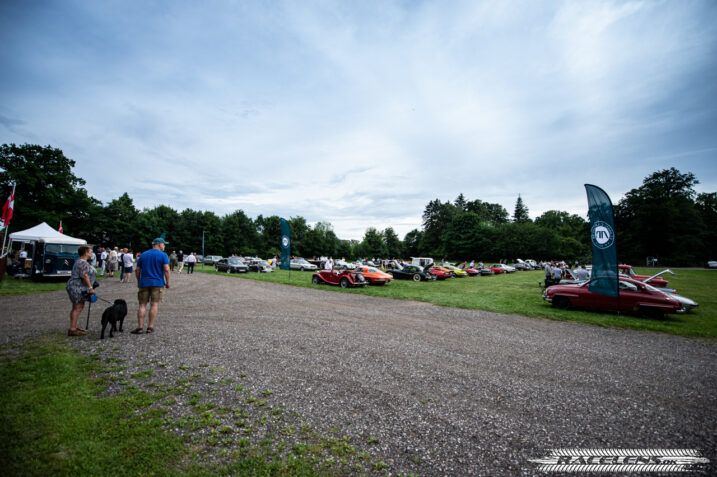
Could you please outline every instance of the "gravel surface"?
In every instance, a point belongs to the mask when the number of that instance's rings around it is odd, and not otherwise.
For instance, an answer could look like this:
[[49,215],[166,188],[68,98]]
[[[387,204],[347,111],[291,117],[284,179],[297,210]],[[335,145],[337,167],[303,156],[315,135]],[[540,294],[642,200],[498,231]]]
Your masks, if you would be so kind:
[[[179,375],[204,369],[202,381],[228,407],[237,399],[233,386],[215,386],[219,380],[241,384],[256,397],[265,393],[269,406],[278,406],[323,434],[345,434],[357,448],[386,463],[388,472],[427,475],[542,475],[528,459],[543,457],[547,448],[697,448],[715,464],[717,426],[717,345],[712,342],[646,332],[611,329],[492,313],[265,283],[246,279],[197,273],[172,276],[172,288],[166,292],[153,335],[131,335],[128,331],[136,327],[136,283],[122,284],[107,278],[97,292],[105,299],[125,298],[130,306],[124,332],[99,342],[100,316],[106,304],[99,302],[93,306],[89,335],[66,340],[84,352],[156,368],[152,379],[174,383]],[[9,343],[50,331],[66,333],[70,304],[64,291],[38,295],[0,298],[0,331]],[[114,392],[122,387],[115,382],[107,392]],[[84,326],[86,311],[79,321]]]

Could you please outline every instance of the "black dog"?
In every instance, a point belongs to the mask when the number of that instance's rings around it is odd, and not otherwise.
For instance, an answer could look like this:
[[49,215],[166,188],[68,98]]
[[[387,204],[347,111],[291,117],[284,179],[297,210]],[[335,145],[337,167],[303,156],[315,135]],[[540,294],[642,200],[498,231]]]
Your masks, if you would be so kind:
[[117,331],[116,323],[119,322],[119,331],[122,332],[122,328],[123,322],[127,314],[127,305],[125,300],[117,299],[112,306],[108,307],[103,313],[101,321],[102,326],[101,339],[104,339],[105,328],[108,323],[112,324],[108,335],[113,338],[113,331]]

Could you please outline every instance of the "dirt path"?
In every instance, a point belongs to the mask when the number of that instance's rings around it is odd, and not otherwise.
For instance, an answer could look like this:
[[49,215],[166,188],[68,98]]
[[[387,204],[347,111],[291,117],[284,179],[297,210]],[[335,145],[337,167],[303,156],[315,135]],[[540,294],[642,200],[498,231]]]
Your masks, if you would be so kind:
[[[577,324],[439,307],[423,303],[399,301],[285,286],[201,273],[173,277],[173,288],[167,293],[154,334],[137,336],[125,332],[111,342],[117,354],[130,359],[140,353],[173,364],[223,366],[229,376],[247,375],[255,389],[272,389],[276,398],[324,431],[338,427],[376,455],[383,455],[389,471],[435,475],[491,475],[540,474],[528,459],[542,457],[548,448],[699,448],[714,464],[717,427],[717,344],[660,334],[598,328]],[[0,298],[0,332],[8,341],[49,331],[66,331],[70,304],[64,291],[34,296]],[[136,284],[121,284],[107,279],[99,290],[103,298],[126,298],[131,312],[125,328],[135,328]],[[105,304],[95,304],[90,335],[67,341],[88,351],[98,346],[100,314]]]

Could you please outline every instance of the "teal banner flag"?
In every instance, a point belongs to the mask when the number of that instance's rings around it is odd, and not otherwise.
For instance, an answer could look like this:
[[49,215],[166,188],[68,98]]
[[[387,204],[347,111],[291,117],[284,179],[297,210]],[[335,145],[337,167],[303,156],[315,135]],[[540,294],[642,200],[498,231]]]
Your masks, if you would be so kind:
[[290,270],[290,228],[288,223],[285,219],[281,218],[281,262],[280,269],[285,270]]
[[590,282],[588,288],[591,292],[613,297],[618,297],[618,271],[615,228],[614,223],[613,207],[609,196],[600,188],[593,185],[585,184],[589,206],[590,232],[593,256],[593,262]]

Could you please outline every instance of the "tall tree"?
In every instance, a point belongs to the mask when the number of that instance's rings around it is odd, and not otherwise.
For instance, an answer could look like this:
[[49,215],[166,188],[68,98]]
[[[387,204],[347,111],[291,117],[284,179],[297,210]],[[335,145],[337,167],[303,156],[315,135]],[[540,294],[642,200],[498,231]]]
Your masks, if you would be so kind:
[[0,148],[0,190],[6,193],[2,195],[7,198],[12,182],[16,183],[14,214],[11,225],[14,230],[22,230],[44,222],[56,229],[62,219],[65,233],[79,237],[97,234],[96,225],[90,218],[90,213],[97,213],[101,207],[101,203],[88,195],[84,187],[85,181],[74,174],[75,161],[66,157],[61,150],[50,146],[3,144]]
[[363,256],[370,258],[382,258],[386,256],[386,250],[383,238],[383,234],[379,232],[373,227],[369,227],[366,231],[360,247]]
[[467,202],[463,193],[460,193],[458,197],[455,199],[454,204],[460,211],[466,211],[467,209]]
[[404,244],[405,258],[421,256],[420,244],[422,243],[423,236],[423,232],[417,229],[413,229],[406,234],[404,238]]
[[703,222],[694,200],[696,193],[693,187],[699,183],[692,173],[682,173],[674,167],[656,172],[645,178],[642,185],[638,188],[630,190],[615,208],[617,248],[620,260],[643,264],[646,256],[657,257],[660,262],[667,265],[678,264],[698,264],[703,253],[703,244],[701,238]]
[[513,222],[518,223],[523,223],[530,222],[530,218],[528,212],[528,208],[524,203],[520,194],[517,199],[513,216]]
[[386,257],[389,258],[397,258],[402,256],[403,252],[403,245],[401,241],[396,233],[392,227],[387,227],[383,232],[383,239],[385,247]]

